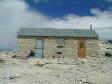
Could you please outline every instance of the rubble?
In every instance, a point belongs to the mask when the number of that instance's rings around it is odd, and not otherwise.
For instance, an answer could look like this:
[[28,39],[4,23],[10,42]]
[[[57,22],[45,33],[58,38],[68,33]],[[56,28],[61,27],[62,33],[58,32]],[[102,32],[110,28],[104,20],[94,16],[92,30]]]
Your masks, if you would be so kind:
[[[110,59],[110,58],[100,54],[101,56],[91,58],[83,59],[71,60],[73,59],[60,60],[54,59],[52,60],[44,59],[30,58],[26,60],[19,59],[13,58],[12,59],[13,53],[0,53],[0,58],[2,58],[3,59],[0,61],[5,61],[5,63],[0,63],[0,84],[111,84],[112,80],[112,59]],[[107,52],[105,51],[108,45],[106,44],[101,44],[101,45],[103,48],[101,52]]]

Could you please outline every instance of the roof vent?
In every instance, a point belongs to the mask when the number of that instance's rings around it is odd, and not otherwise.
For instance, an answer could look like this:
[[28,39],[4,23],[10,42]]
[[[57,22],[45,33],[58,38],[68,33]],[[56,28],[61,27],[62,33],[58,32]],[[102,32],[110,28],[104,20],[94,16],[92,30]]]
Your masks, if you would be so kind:
[[90,30],[93,30],[93,26],[91,24],[90,26]]

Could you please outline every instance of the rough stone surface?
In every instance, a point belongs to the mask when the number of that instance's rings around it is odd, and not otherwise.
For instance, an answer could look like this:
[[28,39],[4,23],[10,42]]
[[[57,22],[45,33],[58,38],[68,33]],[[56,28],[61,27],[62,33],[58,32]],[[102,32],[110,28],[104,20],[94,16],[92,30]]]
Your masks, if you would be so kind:
[[50,59],[54,57],[52,56],[56,57],[57,45],[56,40],[54,39],[45,39],[44,42],[44,57]]
[[86,40],[86,55],[91,57],[95,57],[99,55],[100,48],[99,45],[99,41],[97,40]]
[[[44,41],[43,56],[45,58],[49,59],[61,57],[61,58],[70,59],[68,58],[73,59],[77,59],[78,57],[78,40],[72,39],[66,39],[64,40],[64,44],[63,48],[57,48],[57,43],[55,38],[45,38]],[[17,52],[18,57],[26,58],[25,57],[29,55],[30,50],[36,50],[34,49],[35,47],[35,39],[25,39],[19,38],[18,40],[17,38],[17,42],[18,48],[17,46],[18,51],[17,49],[18,53]],[[98,40],[86,40],[86,56],[93,57],[97,56],[99,53],[99,48],[100,50]],[[62,54],[57,54],[57,52],[62,52]]]
[[[4,63],[0,63],[0,84],[111,84],[112,82],[112,58],[104,56],[105,55],[100,54],[99,56],[83,59],[77,59],[77,61],[76,61],[72,59],[65,59],[61,60],[57,59],[46,59],[30,58],[27,60],[18,59],[14,58],[10,58],[14,54],[16,53],[1,52],[0,55],[1,59],[2,57],[4,61]],[[110,44],[100,44],[101,49],[101,53],[103,52],[107,52],[105,50],[107,47],[108,46],[112,48],[112,45]],[[110,48],[109,50],[111,50]]]
[[69,39],[67,40],[65,40],[65,46],[64,50],[65,50],[64,54],[65,58],[69,58],[74,59],[76,58],[78,54],[77,55],[78,49],[77,51],[78,47],[77,43],[78,45],[77,40]]
[[19,39],[21,38],[17,39],[17,53],[18,57],[23,58],[25,58],[27,55],[28,57],[28,55],[30,51],[30,50],[34,50],[35,44],[34,43],[35,39]]

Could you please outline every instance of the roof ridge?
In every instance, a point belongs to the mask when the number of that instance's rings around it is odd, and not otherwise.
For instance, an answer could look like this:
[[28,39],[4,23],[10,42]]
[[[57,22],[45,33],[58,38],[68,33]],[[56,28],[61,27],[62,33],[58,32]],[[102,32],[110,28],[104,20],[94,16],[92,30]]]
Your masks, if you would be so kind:
[[54,28],[20,28],[19,33],[18,31],[18,35],[29,36],[57,36],[61,37],[59,36],[68,37],[66,36],[71,37],[98,37],[98,34],[94,31],[96,30],[84,29],[60,29],[56,28],[58,29]]

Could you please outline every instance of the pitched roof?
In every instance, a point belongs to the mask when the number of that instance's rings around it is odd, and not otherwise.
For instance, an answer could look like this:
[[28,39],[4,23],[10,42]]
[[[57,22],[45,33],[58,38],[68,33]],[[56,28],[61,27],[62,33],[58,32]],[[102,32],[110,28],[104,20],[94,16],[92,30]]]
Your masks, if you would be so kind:
[[93,37],[98,38],[98,34],[93,30],[87,29],[62,29],[48,28],[20,28],[19,33],[18,31],[18,36],[49,36],[64,37]]

